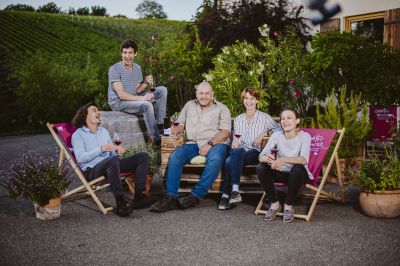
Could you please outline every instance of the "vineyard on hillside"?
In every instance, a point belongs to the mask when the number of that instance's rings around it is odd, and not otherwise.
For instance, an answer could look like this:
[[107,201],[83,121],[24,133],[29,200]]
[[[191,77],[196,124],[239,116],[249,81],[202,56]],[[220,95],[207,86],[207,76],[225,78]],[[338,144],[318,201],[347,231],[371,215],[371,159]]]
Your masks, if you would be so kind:
[[[35,132],[44,130],[43,124],[47,121],[60,120],[70,120],[77,108],[88,100],[96,100],[106,109],[107,78],[108,66],[120,59],[119,48],[121,40],[128,38],[134,38],[140,44],[139,50],[151,45],[151,36],[159,36],[164,33],[175,32],[182,32],[186,26],[185,22],[152,20],[137,20],[114,18],[74,16],[63,14],[55,14],[15,11],[0,11],[0,79],[0,133],[13,132]],[[139,55],[138,62],[142,60]]]

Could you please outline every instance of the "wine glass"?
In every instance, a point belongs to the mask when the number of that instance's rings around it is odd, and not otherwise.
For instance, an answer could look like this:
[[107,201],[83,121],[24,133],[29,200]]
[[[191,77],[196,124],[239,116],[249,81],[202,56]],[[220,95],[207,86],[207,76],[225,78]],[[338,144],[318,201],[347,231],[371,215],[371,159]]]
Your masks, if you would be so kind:
[[156,86],[154,80],[149,84],[149,91],[153,93],[156,91]]
[[277,148],[277,144],[275,144],[271,150],[271,154],[273,155],[275,160],[277,159],[277,155],[279,151],[278,146]]
[[118,133],[114,133],[113,137],[113,141],[116,146],[117,146],[121,145],[122,141]]
[[241,133],[239,132],[235,132],[234,135],[237,139],[239,141],[240,141]]

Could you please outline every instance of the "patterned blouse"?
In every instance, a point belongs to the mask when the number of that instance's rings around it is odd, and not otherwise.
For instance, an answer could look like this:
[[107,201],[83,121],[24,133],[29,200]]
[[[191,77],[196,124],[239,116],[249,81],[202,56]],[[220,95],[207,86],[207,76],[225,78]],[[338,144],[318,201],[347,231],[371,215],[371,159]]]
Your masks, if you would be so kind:
[[246,115],[247,114],[243,113],[237,116],[234,120],[234,134],[241,133],[240,141],[241,147],[243,147],[246,151],[251,149],[255,149],[261,152],[261,147],[255,144],[254,143],[255,138],[259,135],[264,132],[271,131],[275,132],[281,130],[280,125],[274,121],[272,117],[266,113],[257,110],[250,124],[247,123]]

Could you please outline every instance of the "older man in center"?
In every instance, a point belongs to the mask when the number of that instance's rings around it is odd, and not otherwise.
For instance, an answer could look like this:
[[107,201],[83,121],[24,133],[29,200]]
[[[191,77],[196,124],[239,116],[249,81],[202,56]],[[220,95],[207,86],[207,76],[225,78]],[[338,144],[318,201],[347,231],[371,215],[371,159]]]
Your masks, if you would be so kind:
[[[186,103],[177,119],[178,125],[171,128],[172,134],[183,134],[184,128],[186,131],[187,141],[173,152],[170,158],[167,172],[166,191],[165,196],[151,207],[150,211],[157,212],[164,212],[170,210],[179,208],[184,209],[197,205],[206,194],[219,174],[229,150],[229,139],[231,128],[231,117],[229,109],[223,104],[213,99],[213,90],[211,86],[208,82],[202,82],[196,88],[196,99]],[[192,190],[189,196],[178,198],[178,191],[183,168],[185,164],[198,155],[206,156],[206,160],[205,167],[199,181]]]

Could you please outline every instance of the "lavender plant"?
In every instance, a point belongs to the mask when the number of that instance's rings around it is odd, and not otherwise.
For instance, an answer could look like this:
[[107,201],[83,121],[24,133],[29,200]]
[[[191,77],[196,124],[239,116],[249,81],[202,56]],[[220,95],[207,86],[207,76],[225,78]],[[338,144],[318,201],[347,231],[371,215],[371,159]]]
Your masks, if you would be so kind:
[[23,155],[21,160],[13,161],[10,164],[7,168],[1,171],[0,185],[7,189],[10,197],[15,199],[24,198],[37,203],[41,206],[46,205],[49,201],[51,199],[61,195],[67,188],[71,181],[72,173],[73,173],[68,164],[64,163],[59,167],[56,154],[44,157],[36,153],[28,150]]

